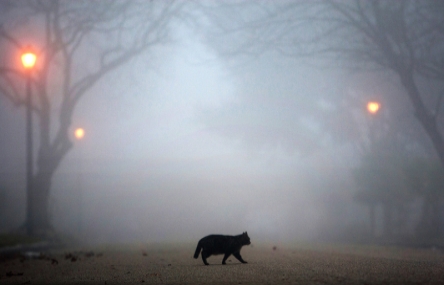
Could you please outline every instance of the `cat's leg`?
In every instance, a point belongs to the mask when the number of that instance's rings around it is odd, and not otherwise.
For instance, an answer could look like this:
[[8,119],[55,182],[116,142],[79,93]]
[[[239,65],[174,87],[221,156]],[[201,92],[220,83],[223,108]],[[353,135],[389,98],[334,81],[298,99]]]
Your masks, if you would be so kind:
[[227,258],[232,254],[230,253],[226,253],[224,256],[222,263],[224,265],[226,265],[226,262]]
[[240,252],[236,252],[232,254],[242,263],[247,263],[245,260],[244,261],[240,254]]
[[210,256],[207,251],[203,250],[201,253],[201,256],[203,261],[205,265],[209,265],[209,264],[206,259],[206,258]]

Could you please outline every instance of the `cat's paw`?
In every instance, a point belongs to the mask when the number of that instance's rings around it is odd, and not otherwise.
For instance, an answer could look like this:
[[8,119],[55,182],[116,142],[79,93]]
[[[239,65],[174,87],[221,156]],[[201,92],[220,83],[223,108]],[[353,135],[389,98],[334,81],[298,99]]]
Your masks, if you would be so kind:
[[243,261],[241,262],[244,264],[248,263],[249,262]]

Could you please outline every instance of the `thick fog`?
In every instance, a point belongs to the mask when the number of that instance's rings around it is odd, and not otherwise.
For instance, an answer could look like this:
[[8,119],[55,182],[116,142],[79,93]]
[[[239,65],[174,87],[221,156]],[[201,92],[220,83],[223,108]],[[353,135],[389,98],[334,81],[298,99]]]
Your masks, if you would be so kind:
[[[253,242],[277,243],[356,236],[366,231],[370,225],[369,208],[356,200],[357,185],[352,172],[361,164],[363,150],[368,146],[372,124],[395,113],[394,108],[405,109],[404,123],[409,124],[419,133],[423,132],[418,125],[397,81],[385,73],[352,71],[319,64],[274,52],[236,58],[223,56],[192,27],[182,24],[174,27],[174,41],[147,54],[143,54],[100,80],[78,104],[72,119],[72,139],[74,146],[63,160],[54,177],[50,197],[50,217],[56,231],[86,242],[167,241],[195,241],[208,234],[215,233],[235,235],[247,230]],[[0,96],[0,178],[0,232],[10,232],[18,228],[25,220],[25,109],[16,107]],[[365,104],[370,100],[378,100],[383,106],[376,116],[369,115]],[[416,211],[412,219],[419,219],[421,204],[412,203],[409,209]],[[81,127],[86,131],[81,140],[74,138],[74,130]],[[377,234],[382,231],[381,212],[376,211]],[[412,223],[404,232],[414,232]]]

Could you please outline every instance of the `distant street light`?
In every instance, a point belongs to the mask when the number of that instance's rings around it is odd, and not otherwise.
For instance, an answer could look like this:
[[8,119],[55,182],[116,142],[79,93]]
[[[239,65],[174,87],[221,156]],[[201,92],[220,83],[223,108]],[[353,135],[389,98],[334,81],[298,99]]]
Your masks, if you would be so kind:
[[[80,148],[78,166],[78,184],[79,206],[78,227],[78,234],[81,235],[82,233],[82,222],[83,202],[82,191],[83,193],[82,172],[82,164],[83,156],[81,146]],[[74,130],[74,135],[77,140],[80,141],[84,138],[85,134],[85,130],[82,128],[78,128]]]
[[76,138],[76,139],[80,140],[83,139],[83,138],[85,134],[85,132],[83,128],[77,128],[74,133],[74,134]]
[[32,52],[30,46],[22,53],[21,58],[22,64],[25,70],[27,78],[26,85],[26,162],[26,174],[27,196],[27,231],[28,235],[32,235],[34,231],[34,225],[32,215],[34,211],[32,211],[32,207],[33,187],[32,183],[33,175],[33,160],[32,119],[32,108],[31,87],[32,71],[35,65],[37,58],[36,54]]
[[379,102],[373,101],[371,101],[367,103],[367,109],[370,114],[376,114],[379,110],[381,106]]

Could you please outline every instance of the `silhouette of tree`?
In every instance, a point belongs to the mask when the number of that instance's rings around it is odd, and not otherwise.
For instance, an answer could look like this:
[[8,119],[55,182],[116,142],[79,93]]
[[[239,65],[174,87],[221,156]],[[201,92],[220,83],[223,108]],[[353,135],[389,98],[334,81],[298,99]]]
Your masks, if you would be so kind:
[[15,0],[1,2],[2,12],[0,20],[0,95],[17,106],[25,106],[24,85],[25,75],[15,58],[19,58],[24,46],[32,45],[38,56],[37,64],[32,74],[33,112],[38,117],[38,126],[39,146],[36,159],[37,170],[33,177],[32,207],[28,208],[31,218],[25,222],[30,223],[35,230],[34,234],[45,234],[53,230],[48,216],[48,199],[51,187],[51,180],[60,163],[73,146],[69,134],[72,116],[79,101],[85,97],[94,95],[87,92],[108,74],[146,52],[169,41],[169,27],[173,20],[178,16],[183,4],[175,1],[162,1],[114,0],[96,1],[44,0]]
[[[219,32],[212,40],[219,51],[226,56],[259,55],[269,51],[277,51],[283,55],[312,61],[322,65],[351,68],[356,71],[369,70],[377,72],[387,71],[396,76],[405,91],[405,95],[413,107],[413,113],[429,137],[442,164],[444,165],[444,139],[442,131],[442,116],[444,72],[444,5],[441,1],[431,0],[420,1],[342,0],[314,0],[310,1],[278,1],[270,3],[258,2],[249,5],[248,1],[235,1],[231,6],[226,4],[220,6],[224,11],[218,14],[209,9],[209,15]],[[425,79],[427,88],[423,88]],[[223,18],[222,14],[230,16]],[[439,86],[434,89],[429,86]]]

